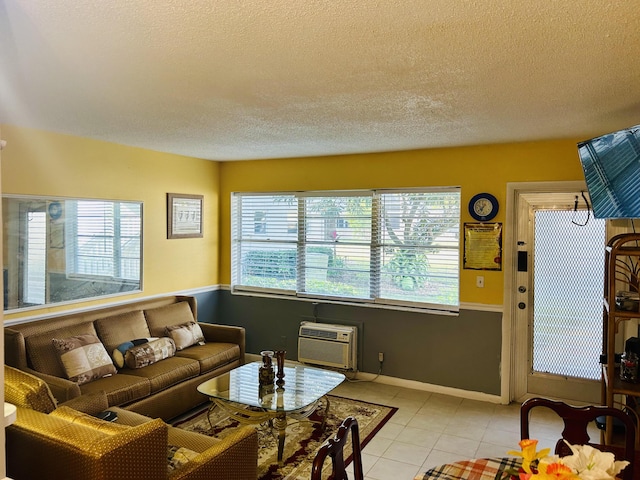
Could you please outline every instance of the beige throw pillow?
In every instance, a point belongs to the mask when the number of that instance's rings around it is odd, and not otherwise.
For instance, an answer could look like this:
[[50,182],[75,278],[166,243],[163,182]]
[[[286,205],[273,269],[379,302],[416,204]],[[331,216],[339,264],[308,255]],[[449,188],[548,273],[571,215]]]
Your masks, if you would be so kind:
[[110,357],[105,348],[98,338],[95,335],[87,334],[61,339],[52,338],[52,342],[58,353],[62,365],[68,379],[82,385],[103,377],[112,375],[118,373]]
[[190,322],[186,324],[176,325],[166,327],[166,333],[175,343],[177,350],[181,350],[192,345],[197,344],[203,345],[205,342],[204,336],[201,328],[196,322]]

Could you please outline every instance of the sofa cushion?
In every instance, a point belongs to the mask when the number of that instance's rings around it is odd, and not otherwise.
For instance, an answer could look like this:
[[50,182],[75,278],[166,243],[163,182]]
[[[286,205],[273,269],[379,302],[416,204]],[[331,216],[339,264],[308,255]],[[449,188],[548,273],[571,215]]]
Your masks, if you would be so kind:
[[116,434],[126,432],[130,427],[126,425],[123,425],[108,421],[102,420],[96,417],[76,410],[66,406],[62,406],[49,414],[55,417],[62,418],[72,423],[85,426],[104,433],[111,434]]
[[125,354],[125,362],[128,367],[132,369],[142,368],[167,358],[174,356],[176,351],[176,346],[173,340],[167,337],[163,337],[129,348]]
[[237,360],[240,358],[240,349],[237,344],[227,343],[210,342],[200,346],[193,346],[184,350],[176,352],[176,356],[194,359],[199,362],[201,374],[208,372]]
[[139,369],[124,369],[120,372],[133,376],[139,376],[148,380],[150,384],[151,395],[190,378],[197,377],[200,373],[199,363],[194,360],[175,356],[147,366]]
[[49,413],[56,409],[57,403],[48,386],[44,381],[39,378],[15,368],[5,365],[5,401],[20,407],[27,408],[45,413]]
[[78,335],[87,334],[97,335],[92,322],[86,322],[38,334],[30,335],[25,337],[25,342],[28,362],[33,369],[40,372],[62,378],[66,378],[65,372],[58,358],[58,353],[51,340],[53,338],[65,338]]
[[85,334],[61,339],[53,338],[52,343],[57,350],[67,378],[81,385],[103,377],[112,375],[118,373],[114,365],[104,346],[96,336],[91,334]]
[[169,305],[153,309],[144,310],[144,312],[151,335],[157,337],[166,336],[165,330],[168,326],[184,324],[195,322],[191,309],[188,302],[183,301]]
[[106,394],[109,406],[115,406],[124,405],[143,398],[148,397],[151,393],[151,386],[149,381],[145,378],[138,376],[128,375],[121,372],[110,377],[105,377],[80,386],[82,395],[103,392]]
[[204,345],[205,341],[202,330],[198,324],[194,322],[189,322],[189,323],[178,325],[174,325],[166,327],[166,335],[174,340],[177,350],[182,350],[192,345]]
[[112,355],[113,361],[117,368],[123,368],[125,365],[125,355],[128,350],[136,346],[144,344],[156,339],[158,338],[152,337],[146,338],[140,338],[125,342],[119,345],[113,350]]
[[[123,343],[134,339],[147,338],[152,336],[147,325],[144,314],[141,309],[113,316],[102,318],[95,321],[95,327],[98,337],[100,338],[108,352],[113,352],[117,347]],[[154,335],[158,337],[162,335]]]

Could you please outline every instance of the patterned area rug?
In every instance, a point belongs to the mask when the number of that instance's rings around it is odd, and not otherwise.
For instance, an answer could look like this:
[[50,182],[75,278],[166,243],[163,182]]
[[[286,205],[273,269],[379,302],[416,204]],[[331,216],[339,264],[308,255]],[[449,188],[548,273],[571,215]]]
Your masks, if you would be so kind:
[[[316,412],[308,418],[313,421],[304,420],[299,422],[290,419],[287,429],[282,466],[277,464],[277,432],[273,432],[266,426],[259,426],[258,480],[309,479],[313,460],[318,449],[327,438],[333,435],[344,418],[352,415],[358,420],[361,444],[363,448],[398,409],[341,397],[329,396],[330,408],[324,429],[321,428],[322,417],[319,412],[324,410],[324,405],[319,406]],[[227,418],[216,418],[216,413],[212,414],[213,430],[207,418],[208,406],[189,418],[176,422],[174,426],[199,433],[222,438],[238,425],[237,421]],[[350,462],[351,448],[349,439],[349,446],[345,450],[345,459]],[[324,464],[330,471],[330,459]]]

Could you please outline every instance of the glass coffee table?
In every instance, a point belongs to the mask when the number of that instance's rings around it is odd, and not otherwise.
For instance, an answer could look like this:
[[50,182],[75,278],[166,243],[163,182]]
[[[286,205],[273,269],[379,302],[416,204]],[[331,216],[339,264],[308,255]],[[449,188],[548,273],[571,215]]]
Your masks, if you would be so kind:
[[278,462],[282,462],[287,423],[287,418],[302,419],[309,417],[318,407],[322,398],[325,404],[323,422],[326,418],[330,405],[326,394],[344,381],[345,377],[342,373],[296,364],[284,364],[284,384],[280,387],[275,384],[262,389],[259,385],[259,369],[263,362],[253,362],[234,369],[222,375],[209,380],[199,385],[197,391],[209,397],[212,403],[209,412],[209,419],[211,423],[211,414],[217,407],[230,417],[242,423],[259,424],[267,422],[278,432]]

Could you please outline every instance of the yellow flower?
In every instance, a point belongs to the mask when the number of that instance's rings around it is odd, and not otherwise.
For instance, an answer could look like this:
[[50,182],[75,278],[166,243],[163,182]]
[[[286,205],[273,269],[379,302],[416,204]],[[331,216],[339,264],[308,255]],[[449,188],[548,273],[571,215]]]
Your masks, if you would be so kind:
[[550,451],[549,447],[538,452],[536,451],[538,442],[538,440],[532,439],[524,439],[519,442],[519,445],[522,450],[521,452],[513,451],[506,452],[510,455],[523,457],[522,468],[526,473],[531,474],[532,472],[531,467],[531,463],[536,460],[546,457]]
[[579,478],[570,467],[559,462],[548,463],[544,461],[540,461],[538,467],[538,473],[531,476],[531,480],[579,480]]

